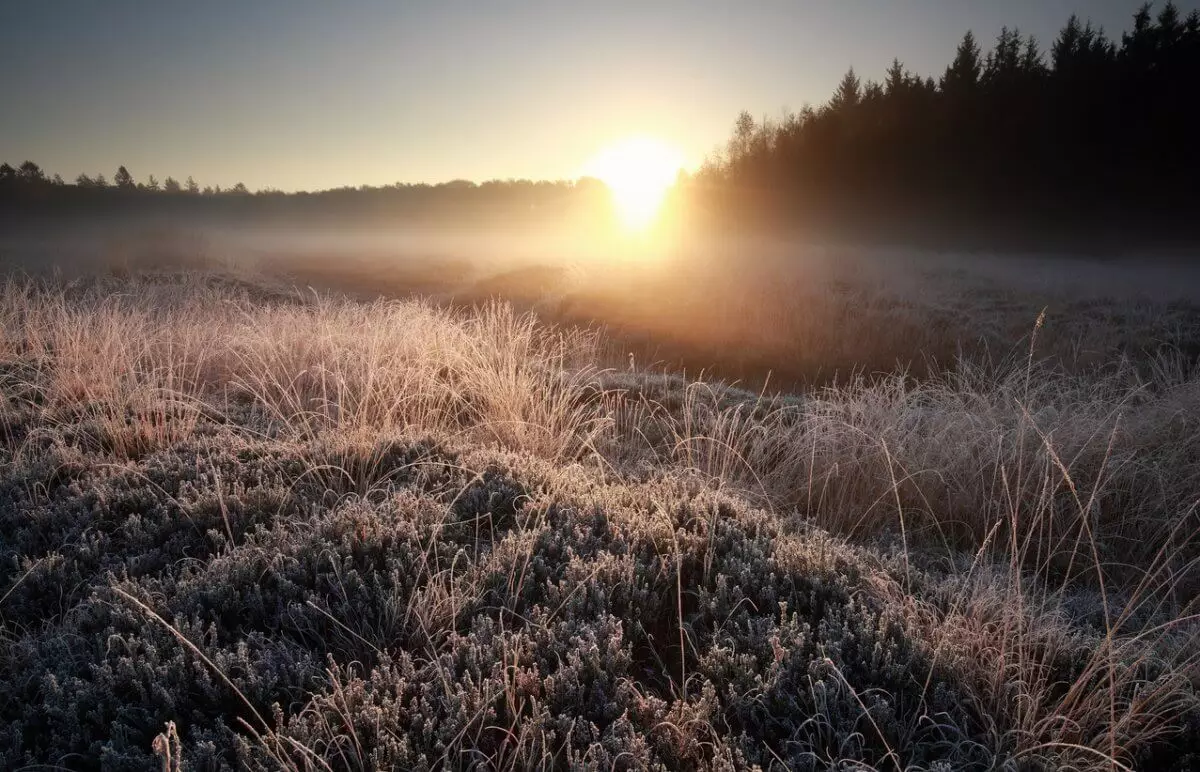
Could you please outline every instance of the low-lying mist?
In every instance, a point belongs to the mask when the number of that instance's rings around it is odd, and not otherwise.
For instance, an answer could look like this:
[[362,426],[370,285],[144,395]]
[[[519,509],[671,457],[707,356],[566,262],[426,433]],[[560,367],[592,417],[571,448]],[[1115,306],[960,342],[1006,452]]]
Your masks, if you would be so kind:
[[493,223],[338,223],[117,221],[85,223],[69,229],[27,226],[0,239],[5,265],[33,275],[56,270],[68,276],[102,272],[128,273],[185,268],[218,269],[283,289],[345,294],[357,298],[424,296],[444,305],[469,306],[501,299],[553,323],[605,327],[612,342],[611,363],[624,367],[629,359],[671,370],[703,371],[752,386],[787,390],[900,368],[917,377],[946,367],[962,354],[993,360],[1022,354],[1040,314],[1045,313],[1035,353],[1076,371],[1127,356],[1137,359],[1168,346],[1194,352],[1200,340],[1200,267],[1178,255],[1149,254],[1097,257],[1044,253],[951,252],[822,242],[814,239],[692,229],[674,221],[646,234],[576,223],[526,222],[505,228]]

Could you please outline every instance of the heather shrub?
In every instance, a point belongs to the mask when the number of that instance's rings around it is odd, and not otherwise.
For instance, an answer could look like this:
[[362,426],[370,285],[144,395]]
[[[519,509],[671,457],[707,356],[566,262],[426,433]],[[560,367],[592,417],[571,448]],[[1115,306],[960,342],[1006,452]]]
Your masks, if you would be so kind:
[[[356,765],[416,767],[485,760],[498,765],[578,762],[680,766],[769,762],[773,754],[809,766],[833,757],[876,763],[897,748],[907,764],[951,757],[963,763],[987,758],[947,739],[977,733],[976,719],[960,708],[953,672],[939,672],[928,694],[915,674],[933,674],[930,658],[903,618],[870,592],[865,577],[879,572],[860,555],[823,535],[785,537],[775,519],[699,488],[664,483],[591,489],[588,502],[551,466],[476,453],[463,460],[428,443],[377,447],[378,495],[322,497],[308,473],[328,448],[222,437],[113,467],[85,455],[35,497],[24,495],[35,468],[5,480],[5,626],[4,654],[6,762],[137,768],[150,763],[151,740],[167,720],[175,721],[191,763],[337,763],[347,749],[344,724],[379,740],[356,748]],[[175,629],[149,617],[113,588],[140,600]],[[933,735],[917,718],[937,716]],[[188,639],[210,662],[202,660],[176,637]]]

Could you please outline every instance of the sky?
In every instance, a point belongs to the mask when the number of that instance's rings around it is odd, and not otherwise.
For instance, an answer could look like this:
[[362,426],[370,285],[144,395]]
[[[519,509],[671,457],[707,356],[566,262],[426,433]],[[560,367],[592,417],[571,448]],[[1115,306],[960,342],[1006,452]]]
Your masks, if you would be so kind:
[[[740,109],[765,117],[825,101],[850,65],[863,77],[880,79],[894,55],[922,75],[940,75],[966,29],[990,42],[1005,24],[1036,35],[1046,47],[1073,11],[1120,36],[1139,0],[722,0],[559,0],[555,2],[500,0],[343,0],[3,0],[0,4],[0,96],[0,158],[15,165],[28,158],[71,181],[79,172],[112,174],[123,163],[137,179],[193,176],[201,185],[243,182],[252,189],[316,189],[349,185],[498,178],[571,179],[606,145],[631,135],[650,135],[675,144],[693,167],[728,136]],[[1177,2],[1186,13],[1198,2]]]

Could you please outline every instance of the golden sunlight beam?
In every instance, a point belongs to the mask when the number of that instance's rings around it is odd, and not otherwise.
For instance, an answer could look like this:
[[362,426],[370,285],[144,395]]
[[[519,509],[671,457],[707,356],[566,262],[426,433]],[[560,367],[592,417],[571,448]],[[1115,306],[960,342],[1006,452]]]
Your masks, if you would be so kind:
[[622,225],[631,230],[646,229],[654,220],[670,187],[675,183],[679,171],[684,166],[682,153],[676,148],[662,141],[648,137],[632,137],[620,141],[606,148],[585,165],[583,174],[601,180],[611,191]]

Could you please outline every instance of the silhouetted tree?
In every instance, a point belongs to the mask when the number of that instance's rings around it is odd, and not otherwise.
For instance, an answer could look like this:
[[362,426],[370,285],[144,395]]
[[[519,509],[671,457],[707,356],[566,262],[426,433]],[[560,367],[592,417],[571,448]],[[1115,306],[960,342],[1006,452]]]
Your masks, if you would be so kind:
[[941,89],[953,99],[972,92],[978,84],[982,73],[981,52],[973,33],[969,30],[964,36],[957,49],[955,57],[942,76]]
[[17,172],[17,177],[22,183],[29,184],[35,184],[45,182],[45,174],[39,165],[32,161],[27,160],[21,164]]
[[1021,69],[1024,75],[1028,77],[1035,77],[1044,76],[1047,72],[1044,56],[1037,39],[1031,36],[1025,42],[1022,56]]
[[904,66],[898,58],[894,58],[885,76],[884,89],[885,96],[892,98],[899,98],[920,83],[914,84],[914,77]]
[[738,163],[751,152],[754,137],[757,131],[757,125],[753,116],[747,111],[741,111],[735,123],[734,134],[729,143],[728,154],[731,163]]
[[862,98],[861,82],[852,66],[841,80],[828,106],[835,111],[850,110],[858,106]]
[[1114,49],[1101,30],[1094,29],[1090,23],[1082,24],[1076,15],[1072,15],[1052,47],[1051,52],[1052,69],[1058,77],[1092,77],[1095,73],[1089,71],[1101,66],[1113,57]]
[[122,164],[118,169],[114,177],[114,184],[117,188],[125,190],[131,190],[136,188],[134,180],[129,171]]
[[179,193],[181,190],[181,185],[175,178],[168,176],[163,183],[163,190],[167,193]]
[[190,194],[199,194],[200,190],[200,185],[190,176],[186,179],[185,188],[186,192]]

